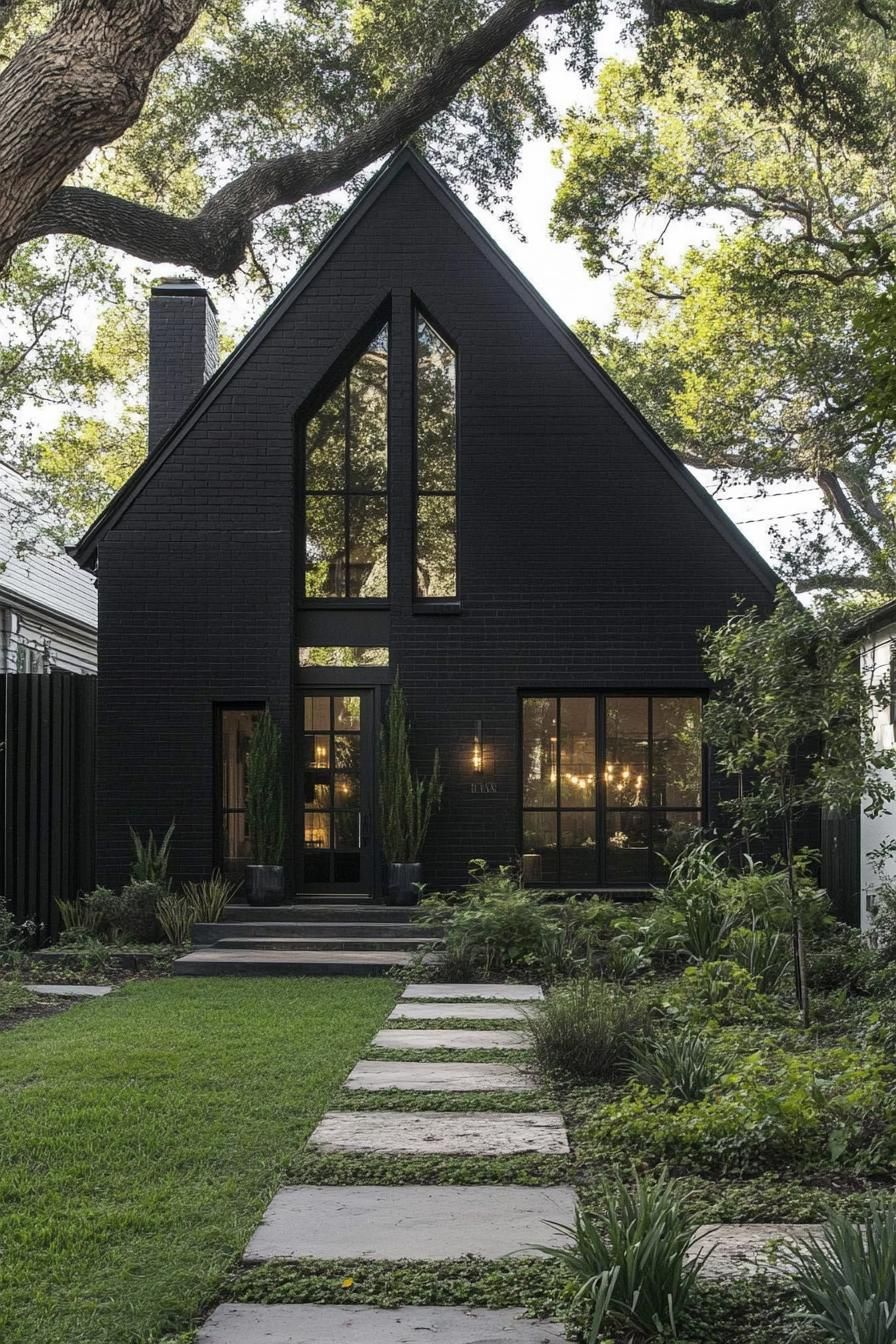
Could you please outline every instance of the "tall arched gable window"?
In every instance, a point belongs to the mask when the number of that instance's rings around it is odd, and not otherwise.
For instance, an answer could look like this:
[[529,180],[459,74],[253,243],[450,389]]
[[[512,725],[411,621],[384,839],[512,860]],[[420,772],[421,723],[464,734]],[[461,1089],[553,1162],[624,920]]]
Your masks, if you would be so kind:
[[416,318],[416,372],[415,593],[417,599],[448,599],[457,597],[457,443],[456,356],[454,351],[419,312]]
[[304,434],[305,530],[304,591],[306,598],[339,599],[384,599],[388,594],[388,329],[385,325],[348,373],[306,425]]

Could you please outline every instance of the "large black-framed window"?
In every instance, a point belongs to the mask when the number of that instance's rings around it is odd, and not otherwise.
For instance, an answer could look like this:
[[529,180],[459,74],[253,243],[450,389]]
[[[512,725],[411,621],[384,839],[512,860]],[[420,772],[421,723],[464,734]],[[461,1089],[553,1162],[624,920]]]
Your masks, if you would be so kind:
[[228,877],[239,879],[243,877],[249,857],[249,840],[246,822],[246,759],[252,731],[265,706],[262,702],[227,703],[215,705],[215,757],[216,863]]
[[523,696],[521,705],[522,817],[522,852],[539,855],[542,882],[569,885],[635,886],[664,882],[669,862],[702,823],[704,803],[704,757],[702,743],[702,701],[700,695],[573,693]]
[[346,375],[304,427],[304,506],[305,528],[304,593],[305,599],[385,599],[388,595],[388,371],[389,335],[386,323]]
[[457,570],[457,361],[455,351],[419,311],[415,323],[415,596],[418,601],[455,599],[458,593]]

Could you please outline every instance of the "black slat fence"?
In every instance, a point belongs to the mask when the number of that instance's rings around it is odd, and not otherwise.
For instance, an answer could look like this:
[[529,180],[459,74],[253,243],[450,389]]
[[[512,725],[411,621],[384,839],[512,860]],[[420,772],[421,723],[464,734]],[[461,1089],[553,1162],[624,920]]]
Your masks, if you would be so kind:
[[59,932],[57,898],[70,899],[94,886],[94,812],[96,677],[55,671],[48,674],[11,674],[0,676],[0,897],[19,923],[32,919],[40,926],[42,942]]

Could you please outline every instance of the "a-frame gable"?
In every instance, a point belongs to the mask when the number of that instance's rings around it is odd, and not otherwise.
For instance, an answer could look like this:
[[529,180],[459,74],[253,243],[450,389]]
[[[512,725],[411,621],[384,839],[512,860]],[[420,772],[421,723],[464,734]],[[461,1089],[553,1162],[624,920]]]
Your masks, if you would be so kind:
[[767,590],[772,593],[779,581],[772,569],[576,337],[427,162],[408,146],[395,154],[363,190],[306,263],[208,381],[151,455],[143,461],[71,551],[82,566],[92,568],[100,541],[118,523],[153,476],[162,469],[169,457],[318,275],[357,226],[404,170],[411,170],[519,298],[527,306],[660,467],[672,479]]

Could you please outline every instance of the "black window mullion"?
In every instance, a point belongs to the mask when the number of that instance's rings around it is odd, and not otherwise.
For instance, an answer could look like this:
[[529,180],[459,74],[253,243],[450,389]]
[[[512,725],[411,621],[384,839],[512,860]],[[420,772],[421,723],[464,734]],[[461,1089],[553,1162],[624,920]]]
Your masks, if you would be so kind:
[[655,805],[653,759],[653,714],[654,696],[647,696],[648,701],[647,766],[647,810],[648,864],[648,882],[651,878],[654,866],[654,809]]
[[604,882],[606,865],[605,858],[606,798],[605,794],[606,746],[605,697],[598,694],[595,698],[595,741],[596,763],[595,825],[596,847],[596,874],[599,885]]
[[[350,373],[344,381],[345,429],[344,458],[344,495],[343,502],[344,524],[344,562],[343,597],[350,597],[350,485],[351,481],[350,470],[351,418]],[[332,727],[332,703],[331,705],[331,729]]]
[[555,816],[555,832],[557,855],[558,861],[557,865],[558,881],[563,882],[563,861],[561,815],[561,783],[563,763],[562,752],[562,742],[561,697],[558,696],[555,701],[556,709],[555,719],[556,723]]

